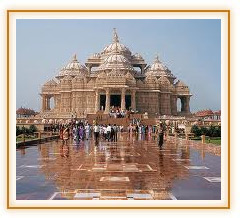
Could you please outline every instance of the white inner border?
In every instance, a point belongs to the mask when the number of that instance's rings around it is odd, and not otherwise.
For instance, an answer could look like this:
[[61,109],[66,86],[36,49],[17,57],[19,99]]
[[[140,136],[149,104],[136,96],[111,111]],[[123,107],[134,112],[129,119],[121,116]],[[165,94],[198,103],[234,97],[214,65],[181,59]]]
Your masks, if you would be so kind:
[[[10,55],[9,62],[11,62],[9,75],[10,77],[10,117],[9,121],[10,127],[10,149],[9,147],[10,155],[9,167],[10,171],[9,185],[10,189],[9,196],[9,206],[12,207],[226,207],[228,204],[228,126],[228,16],[227,12],[120,12],[116,13],[110,12],[11,12],[9,19],[10,36],[9,37],[9,46]],[[222,120],[221,122],[222,130],[221,181],[221,192],[222,200],[180,200],[178,201],[162,200],[130,201],[104,200],[104,201],[77,200],[67,201],[31,200],[16,200],[16,137],[15,133],[16,119],[16,19],[221,19],[221,114]]]

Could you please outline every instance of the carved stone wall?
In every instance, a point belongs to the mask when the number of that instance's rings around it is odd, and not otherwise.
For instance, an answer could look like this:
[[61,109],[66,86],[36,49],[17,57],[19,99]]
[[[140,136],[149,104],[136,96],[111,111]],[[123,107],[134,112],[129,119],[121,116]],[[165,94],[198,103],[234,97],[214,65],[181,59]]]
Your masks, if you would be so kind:
[[171,94],[169,93],[161,93],[160,105],[161,105],[160,109],[160,113],[163,115],[171,115]]
[[137,92],[136,95],[136,107],[138,111],[142,113],[147,112],[150,114],[159,114],[159,107],[160,109],[159,100],[159,93],[157,92]]

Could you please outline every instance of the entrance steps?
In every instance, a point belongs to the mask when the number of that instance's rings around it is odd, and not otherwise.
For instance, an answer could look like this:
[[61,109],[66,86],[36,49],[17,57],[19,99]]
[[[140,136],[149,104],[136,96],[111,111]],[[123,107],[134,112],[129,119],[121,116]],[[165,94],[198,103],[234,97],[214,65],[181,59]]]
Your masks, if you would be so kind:
[[112,118],[107,114],[99,113],[95,113],[97,114],[88,114],[86,118],[90,124],[92,124],[94,120],[95,121],[99,124],[103,125],[114,124],[121,126],[127,127],[132,121],[134,119],[140,119],[142,124],[147,125],[156,125],[156,119],[154,118],[143,119],[143,118],[142,114],[132,114],[128,117],[124,118]]

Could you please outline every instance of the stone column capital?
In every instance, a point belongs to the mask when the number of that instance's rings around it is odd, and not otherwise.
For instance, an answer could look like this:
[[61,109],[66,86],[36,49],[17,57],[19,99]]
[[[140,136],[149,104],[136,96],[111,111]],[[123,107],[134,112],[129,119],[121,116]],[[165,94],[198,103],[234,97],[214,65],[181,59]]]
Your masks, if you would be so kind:
[[110,88],[105,88],[106,95],[110,94]]

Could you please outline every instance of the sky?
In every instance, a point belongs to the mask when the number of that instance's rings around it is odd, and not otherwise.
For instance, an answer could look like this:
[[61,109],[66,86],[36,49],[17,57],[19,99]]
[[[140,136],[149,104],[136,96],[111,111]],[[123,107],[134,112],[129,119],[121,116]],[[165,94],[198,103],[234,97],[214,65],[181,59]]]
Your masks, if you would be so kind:
[[111,43],[113,28],[116,28],[121,43],[128,47],[133,54],[138,53],[142,55],[148,65],[151,65],[156,55],[159,55],[160,59],[172,72],[175,76],[189,86],[192,96],[190,102],[190,108],[191,112],[206,109],[221,110],[221,20],[215,19],[140,19],[111,19],[99,20],[91,19],[87,20],[77,19],[72,20],[60,19],[18,19],[16,28],[17,32],[17,42],[16,53],[17,67],[16,74],[17,78],[16,87],[16,104],[17,108],[22,107],[31,108],[39,112],[41,105],[41,98],[39,94],[43,84],[57,75],[60,69],[66,65],[75,53],[80,63],[84,64],[89,56],[94,53],[101,52],[105,47]]

